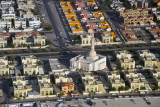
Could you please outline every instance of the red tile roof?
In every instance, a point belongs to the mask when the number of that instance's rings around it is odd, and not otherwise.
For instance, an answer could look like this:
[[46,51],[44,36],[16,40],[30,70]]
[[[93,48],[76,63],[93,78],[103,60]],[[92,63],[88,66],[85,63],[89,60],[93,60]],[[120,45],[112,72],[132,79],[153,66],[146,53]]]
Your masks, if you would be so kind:
[[37,31],[35,32],[31,32],[32,35],[36,35],[41,33]]
[[160,37],[155,37],[156,41],[158,39],[160,39]]
[[12,34],[8,33],[2,33],[2,36],[10,36]]
[[133,38],[130,38],[126,40],[129,41],[139,41],[139,39],[138,38],[134,39]]
[[70,86],[70,85],[74,86],[74,84],[70,82],[66,82],[68,83],[64,83],[60,86],[62,87],[66,86]]
[[134,30],[123,30],[121,31],[124,36],[127,34],[130,35],[135,35],[135,34]]
[[81,18],[90,18],[92,16],[88,15],[81,15]]
[[19,32],[15,33],[15,35],[24,35],[24,33],[22,32]]
[[89,29],[87,30],[92,29],[97,29],[97,26],[88,26],[87,28]]
[[85,22],[85,25],[91,26],[96,25],[95,23],[91,23]]

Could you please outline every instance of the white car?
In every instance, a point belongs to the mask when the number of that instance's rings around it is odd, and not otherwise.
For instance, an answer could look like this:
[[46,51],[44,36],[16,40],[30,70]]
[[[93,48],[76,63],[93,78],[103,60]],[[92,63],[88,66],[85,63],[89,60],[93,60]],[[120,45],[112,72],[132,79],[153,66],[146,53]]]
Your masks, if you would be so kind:
[[63,101],[63,99],[57,99],[57,101]]

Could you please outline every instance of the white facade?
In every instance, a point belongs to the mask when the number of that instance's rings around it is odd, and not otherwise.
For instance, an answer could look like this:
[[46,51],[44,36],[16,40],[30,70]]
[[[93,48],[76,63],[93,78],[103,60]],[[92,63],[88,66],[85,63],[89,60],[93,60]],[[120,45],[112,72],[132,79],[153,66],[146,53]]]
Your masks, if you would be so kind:
[[89,55],[85,56],[81,55],[75,57],[70,60],[70,67],[71,71],[76,71],[74,70],[82,69],[86,71],[91,71],[104,70],[102,69],[106,68],[106,57],[101,55],[97,55],[94,49],[94,39],[92,36],[93,40],[92,38],[91,52],[90,50]]
[[35,17],[33,18],[29,18],[29,25],[30,27],[39,28],[41,23],[40,18]]

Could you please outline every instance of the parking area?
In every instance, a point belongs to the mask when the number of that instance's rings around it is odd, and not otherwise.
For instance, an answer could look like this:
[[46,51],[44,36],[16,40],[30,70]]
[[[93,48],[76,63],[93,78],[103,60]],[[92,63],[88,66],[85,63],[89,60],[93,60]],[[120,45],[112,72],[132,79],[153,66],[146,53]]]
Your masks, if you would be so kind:
[[[41,107],[59,107],[57,106],[62,105],[64,107],[74,106],[79,107],[106,107],[104,106],[111,107],[159,107],[160,101],[159,103],[160,98],[158,97],[146,98],[146,99],[138,97],[139,98],[124,98],[108,99],[101,99],[85,100],[80,100],[80,99],[76,101],[72,100],[73,101],[56,102],[47,102],[49,101],[42,103],[40,103]],[[90,102],[94,104],[92,105],[90,105],[85,102],[88,101],[92,101]]]

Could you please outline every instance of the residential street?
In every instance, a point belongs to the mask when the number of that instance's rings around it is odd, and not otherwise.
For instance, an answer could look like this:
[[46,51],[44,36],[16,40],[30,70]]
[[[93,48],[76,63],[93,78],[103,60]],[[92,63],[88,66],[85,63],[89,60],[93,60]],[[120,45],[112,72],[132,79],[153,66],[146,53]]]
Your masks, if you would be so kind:
[[62,23],[58,14],[59,14],[57,11],[55,4],[56,2],[49,0],[43,0],[43,2],[47,11],[52,25],[54,30],[53,35],[53,39],[51,39],[53,42],[53,44],[55,39],[55,35],[58,41],[60,49],[61,48],[65,48],[66,47],[64,41],[63,42],[63,37],[66,37],[67,34],[66,33]]

